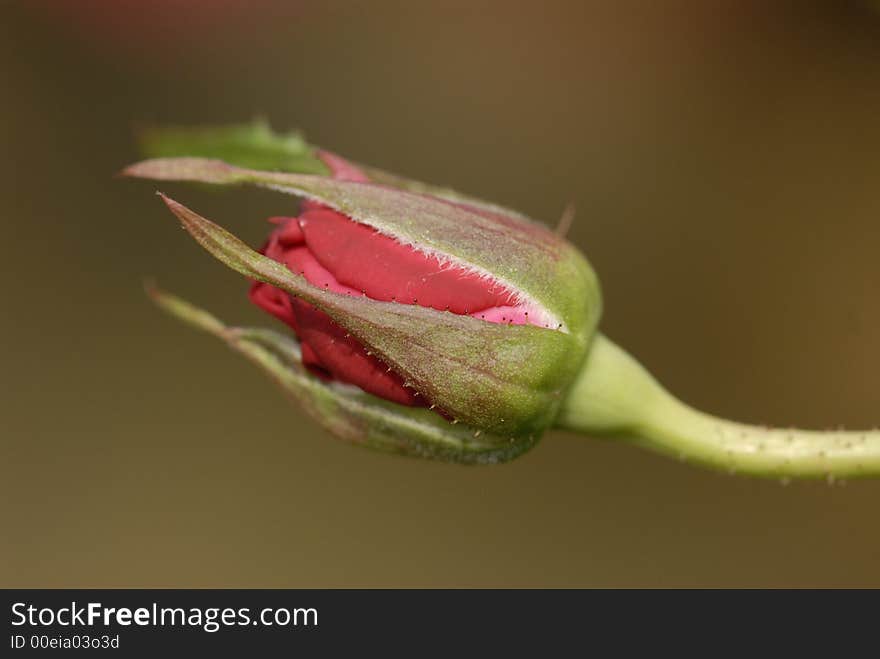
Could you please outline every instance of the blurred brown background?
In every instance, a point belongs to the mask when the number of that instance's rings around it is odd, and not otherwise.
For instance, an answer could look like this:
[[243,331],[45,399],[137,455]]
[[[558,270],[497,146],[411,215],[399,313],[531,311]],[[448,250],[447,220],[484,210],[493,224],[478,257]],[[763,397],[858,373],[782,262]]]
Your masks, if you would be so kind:
[[[245,282],[216,263],[178,229],[147,183],[113,179],[115,171],[138,157],[130,134],[137,122],[212,123],[268,116],[277,129],[302,127],[311,140],[352,158],[497,200],[554,223],[569,199],[578,205],[572,239],[586,252],[602,278],[606,301],[603,330],[639,357],[673,391],[699,408],[741,420],[783,425],[869,427],[880,423],[880,298],[880,14],[859,3],[609,2],[62,2],[44,1],[0,4],[2,264],[4,309],[0,331],[0,586],[880,586],[880,482],[781,484],[709,473],[621,445],[551,433],[527,456],[503,467],[469,468],[389,457],[336,442],[304,417],[252,365],[153,309],[139,288],[146,274],[233,322],[275,322],[248,306]],[[161,188],[257,244],[269,215],[290,212],[291,201],[281,195],[166,185]]]

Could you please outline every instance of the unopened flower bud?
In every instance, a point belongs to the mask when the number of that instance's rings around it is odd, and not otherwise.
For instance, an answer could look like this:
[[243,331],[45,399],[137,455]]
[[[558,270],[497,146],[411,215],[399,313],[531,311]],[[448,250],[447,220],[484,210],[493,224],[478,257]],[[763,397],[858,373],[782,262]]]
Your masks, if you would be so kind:
[[258,282],[252,292],[255,301],[289,324],[301,340],[304,364],[321,377],[352,384],[397,404],[428,406],[451,422],[462,422],[474,430],[513,439],[539,436],[553,422],[564,394],[584,359],[600,313],[599,287],[590,266],[575,248],[542,225],[488,206],[476,206],[377,184],[317,176],[249,170],[206,159],[178,158],[144,161],[125,170],[128,175],[165,180],[185,180],[219,184],[250,183],[301,196],[307,201],[299,217],[279,219],[261,256],[217,226],[167,197],[166,202],[188,231],[217,258]]

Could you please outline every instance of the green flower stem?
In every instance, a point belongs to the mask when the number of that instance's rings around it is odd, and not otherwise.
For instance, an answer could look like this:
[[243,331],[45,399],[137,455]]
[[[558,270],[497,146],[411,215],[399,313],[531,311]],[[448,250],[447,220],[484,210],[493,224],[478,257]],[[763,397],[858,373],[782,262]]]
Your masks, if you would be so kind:
[[731,472],[784,479],[797,478],[826,478],[830,480],[880,475],[880,431],[814,431],[769,428],[743,424],[718,418],[691,408],[671,395],[633,358],[603,335],[597,335],[581,372],[570,390],[556,422],[557,427],[585,434],[600,435],[623,439],[644,447],[688,461]]

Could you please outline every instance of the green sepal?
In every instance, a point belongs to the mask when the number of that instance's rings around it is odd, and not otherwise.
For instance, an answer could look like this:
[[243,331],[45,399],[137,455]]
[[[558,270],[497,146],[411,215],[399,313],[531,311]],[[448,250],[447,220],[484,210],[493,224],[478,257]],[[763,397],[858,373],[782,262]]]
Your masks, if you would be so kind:
[[308,144],[299,132],[275,133],[264,119],[256,119],[249,123],[199,127],[150,126],[140,129],[137,134],[141,150],[147,157],[156,158],[190,156],[220,159],[239,166],[258,169],[321,175],[329,175],[329,169],[317,155],[316,149]]
[[[265,119],[255,119],[251,123],[205,126],[151,126],[139,129],[137,135],[141,151],[147,158],[196,157],[219,159],[237,166],[256,169],[331,176],[329,168],[319,157],[323,149],[317,146],[308,144],[300,132],[274,133]],[[358,163],[352,163],[373,182],[420,194],[426,194],[487,211],[522,217],[518,212],[448,188],[410,179],[376,168]]]
[[464,424],[452,424],[430,410],[399,405],[385,401],[351,386],[324,382],[309,373],[301,364],[299,345],[288,337],[271,330],[229,327],[209,313],[179,298],[151,286],[147,290],[154,301],[168,313],[190,325],[218,337],[234,350],[246,357],[273,379],[313,418],[331,433],[355,444],[386,452],[467,464],[482,464],[502,462],[515,458],[532,447],[537,441],[536,437],[506,438],[478,431]]

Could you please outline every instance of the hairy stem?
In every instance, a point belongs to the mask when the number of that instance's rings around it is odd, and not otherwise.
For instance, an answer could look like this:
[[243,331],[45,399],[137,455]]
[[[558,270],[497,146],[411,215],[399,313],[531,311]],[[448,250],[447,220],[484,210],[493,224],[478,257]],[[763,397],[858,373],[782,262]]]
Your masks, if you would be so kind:
[[635,444],[689,461],[732,472],[779,478],[854,478],[880,475],[880,431],[814,431],[754,426],[721,419],[691,408],[671,395],[633,358],[604,336],[599,335],[594,342],[584,367],[571,390],[556,422],[557,427],[584,433],[625,439]]

